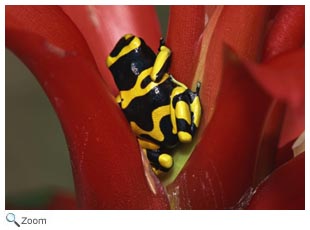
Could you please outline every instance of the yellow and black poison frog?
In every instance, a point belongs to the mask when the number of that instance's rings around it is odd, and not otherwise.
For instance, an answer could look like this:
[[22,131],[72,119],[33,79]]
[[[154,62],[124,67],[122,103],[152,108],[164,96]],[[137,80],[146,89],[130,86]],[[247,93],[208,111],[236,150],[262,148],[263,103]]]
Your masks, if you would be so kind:
[[152,50],[144,41],[143,39],[133,35],[127,34],[120,39],[110,54],[107,58],[106,63],[113,75],[116,84],[119,90],[119,94],[116,99],[124,113],[134,133],[137,137],[140,145],[145,151],[152,167],[155,173],[166,172],[173,166],[173,158],[167,151],[173,148],[179,143],[187,143],[192,141],[193,136],[199,125],[201,116],[201,107],[199,96],[200,83],[197,84],[196,92],[193,92],[184,85],[176,80],[167,72],[170,64],[171,56],[171,52],[169,48],[165,46],[163,39],[160,40],[160,44],[157,55]]

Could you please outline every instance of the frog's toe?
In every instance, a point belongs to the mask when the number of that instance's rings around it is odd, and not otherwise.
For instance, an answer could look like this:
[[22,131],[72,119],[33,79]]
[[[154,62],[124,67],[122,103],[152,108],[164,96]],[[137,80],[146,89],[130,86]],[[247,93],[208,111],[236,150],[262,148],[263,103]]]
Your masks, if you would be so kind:
[[147,156],[153,168],[153,170],[158,176],[159,172],[158,174],[159,171],[163,172],[167,172],[172,168],[174,163],[173,160],[172,156],[166,153],[162,153],[161,150],[151,150],[147,149]]
[[153,171],[155,175],[159,176],[162,175],[163,171],[160,170],[154,167],[152,167],[152,171]]
[[160,155],[158,159],[160,166],[164,167],[166,169],[170,169],[173,165],[173,160],[172,156],[171,156],[168,154],[167,154],[164,153]]
[[178,137],[181,142],[184,143],[190,143],[192,140],[192,135],[189,133],[185,131],[179,131],[178,133]]

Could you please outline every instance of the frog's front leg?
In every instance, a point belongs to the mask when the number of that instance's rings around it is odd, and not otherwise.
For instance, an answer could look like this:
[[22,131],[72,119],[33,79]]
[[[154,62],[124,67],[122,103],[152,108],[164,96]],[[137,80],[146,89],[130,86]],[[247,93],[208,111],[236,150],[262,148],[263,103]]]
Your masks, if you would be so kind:
[[156,56],[155,62],[154,62],[152,70],[150,74],[151,79],[155,82],[159,82],[168,70],[170,65],[171,59],[171,50],[166,46],[165,45],[164,39],[162,39],[161,38],[160,43],[158,50],[159,51],[157,55]]

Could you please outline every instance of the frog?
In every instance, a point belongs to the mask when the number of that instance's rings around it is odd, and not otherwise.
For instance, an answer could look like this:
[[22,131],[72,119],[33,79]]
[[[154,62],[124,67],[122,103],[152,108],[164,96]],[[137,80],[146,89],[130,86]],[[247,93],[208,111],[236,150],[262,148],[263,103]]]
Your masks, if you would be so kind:
[[199,93],[201,87],[201,83],[197,82],[195,93],[184,84],[174,78],[168,71],[171,64],[172,51],[166,46],[163,38],[159,38],[159,46],[157,54],[150,48],[142,38],[131,34],[125,34],[116,44],[110,53],[106,60],[106,64],[112,74],[119,93],[116,97],[116,101],[120,107],[128,121],[131,129],[137,138],[139,145],[144,151],[149,161],[154,173],[157,175],[169,172],[174,164],[173,157],[171,153],[179,144],[192,142],[200,123],[202,111]]

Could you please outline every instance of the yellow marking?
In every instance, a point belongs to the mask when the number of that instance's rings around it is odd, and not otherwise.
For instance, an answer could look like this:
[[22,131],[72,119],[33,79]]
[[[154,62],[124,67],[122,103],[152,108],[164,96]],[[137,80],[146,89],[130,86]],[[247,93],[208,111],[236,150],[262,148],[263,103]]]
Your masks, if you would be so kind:
[[124,38],[127,40],[132,37],[134,36],[131,34],[127,34],[123,36],[125,37]]
[[191,115],[189,106],[186,102],[182,101],[178,101],[176,104],[175,112],[176,114],[176,118],[180,119],[184,119],[190,126],[191,124]]
[[[172,133],[175,134],[177,133],[176,115],[176,112],[174,108],[173,107],[173,100],[176,95],[183,93],[186,89],[186,88],[178,86],[179,87],[174,88],[171,94],[170,99],[170,115],[172,126]],[[175,82],[173,78],[172,77],[173,82]]]
[[184,92],[188,87],[186,85],[180,82],[175,79],[174,79],[172,75],[170,75],[172,81],[177,85],[185,89]]
[[157,75],[160,71],[164,65],[171,54],[171,52],[169,48],[165,46],[161,46],[160,49],[159,53],[157,55],[154,63],[152,72],[151,72],[150,76],[153,81],[156,81],[157,77]]
[[118,104],[121,103],[121,99],[120,95],[117,95],[115,99]]
[[196,126],[197,127],[198,127],[200,122],[201,116],[201,106],[200,101],[198,96],[197,96],[190,105],[190,108],[194,115],[193,118],[194,116],[193,122]]
[[159,162],[161,166],[168,169],[172,167],[173,163],[173,161],[172,157],[168,154],[164,154],[166,153],[162,154],[161,154],[158,159]]
[[147,69],[146,69],[140,73],[140,74],[137,78],[135,85],[130,89],[128,90],[120,91],[121,98],[123,99],[121,105],[122,109],[125,109],[131,102],[134,98],[138,97],[143,96],[153,89],[155,87],[161,84],[169,78],[169,74],[165,74],[161,81],[157,83],[153,82],[150,82],[145,88],[141,88],[141,83],[145,78],[149,76],[150,72],[152,71],[152,67],[151,67]]
[[[118,55],[114,57],[110,56],[109,55],[106,61],[107,66],[109,67],[113,64],[120,58],[123,56],[124,56],[133,50],[137,49],[141,44],[141,40],[137,37],[134,37],[134,39],[127,45],[122,48]],[[125,35],[126,40],[127,39],[131,37],[130,35]]]
[[190,133],[182,131],[179,131],[178,133],[178,137],[181,142],[184,143],[188,143],[192,141],[192,135]]
[[163,141],[164,140],[164,136],[160,128],[160,122],[164,116],[166,116],[170,114],[170,105],[165,105],[167,106],[162,106],[156,109],[152,112],[152,116],[153,128],[151,131],[146,131],[138,126],[135,122],[131,121],[130,124],[133,131],[137,136],[144,134],[146,134],[150,136],[154,139],[159,141]]
[[139,146],[140,144],[141,148],[146,149],[156,150],[160,148],[159,146],[150,141],[138,138]]
[[180,94],[186,91],[187,88],[185,88],[181,86],[178,86],[174,88],[171,94],[171,96],[172,100],[175,96]]
[[157,169],[154,167],[152,167],[152,169],[154,173],[154,174],[158,176],[162,174],[162,171],[158,169]]
[[170,104],[170,116],[171,120],[170,118],[172,125],[172,132],[173,134],[177,134],[177,127],[176,120],[175,109],[173,108],[172,97]]

